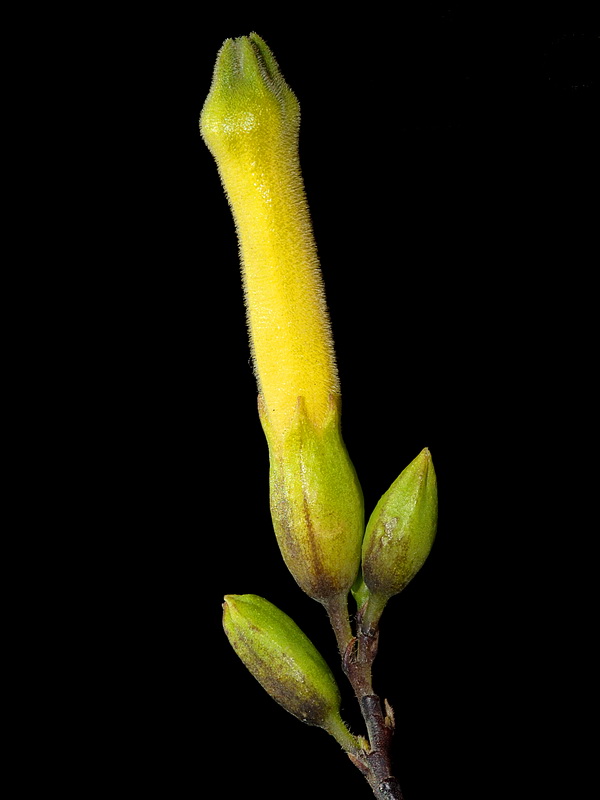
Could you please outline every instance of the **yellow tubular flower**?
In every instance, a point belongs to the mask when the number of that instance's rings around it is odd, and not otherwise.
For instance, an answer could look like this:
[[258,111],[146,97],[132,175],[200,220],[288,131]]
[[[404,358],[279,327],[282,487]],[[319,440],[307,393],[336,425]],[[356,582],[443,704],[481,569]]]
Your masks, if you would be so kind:
[[359,569],[364,520],[362,491],[340,434],[340,390],[324,290],[301,173],[298,154],[299,108],[295,95],[286,84],[271,53],[261,38],[253,34],[225,42],[219,53],[210,90],[201,114],[200,131],[215,159],[234,218],[239,241],[247,313],[254,364],[259,390],[260,419],[269,445],[271,509],[274,527],[284,560],[301,588],[310,596],[330,607],[344,601]]
[[322,426],[327,414],[330,396],[339,394],[339,383],[323,286],[298,157],[299,106],[295,96],[284,80],[272,54],[260,37],[253,35],[225,41],[218,56],[211,89],[201,115],[201,133],[216,161],[235,221],[239,240],[248,320],[255,373],[274,434],[281,435],[288,431],[299,397],[304,397],[305,412],[316,427]]

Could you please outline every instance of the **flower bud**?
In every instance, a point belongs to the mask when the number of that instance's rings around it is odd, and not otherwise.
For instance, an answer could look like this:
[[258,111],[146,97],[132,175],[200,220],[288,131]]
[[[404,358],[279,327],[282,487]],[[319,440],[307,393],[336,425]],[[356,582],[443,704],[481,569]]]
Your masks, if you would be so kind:
[[321,272],[299,163],[298,140],[300,115],[298,101],[285,81],[271,52],[262,39],[254,33],[249,36],[226,40],[218,55],[210,91],[201,114],[200,129],[205,142],[214,156],[235,222],[239,241],[247,316],[255,374],[269,414],[273,431],[280,436],[286,432],[294,415],[298,397],[304,397],[305,412],[315,425],[320,425],[328,414],[329,394],[339,394],[339,382]]
[[334,598],[347,595],[359,571],[364,522],[363,498],[360,485],[341,436],[339,397],[331,396],[327,416],[321,426],[315,426],[306,411],[303,398],[298,399],[292,424],[285,436],[281,437],[273,433],[269,412],[259,397],[260,416],[269,446],[270,462],[270,504],[275,533],[286,565],[303,591],[312,598],[325,604]]
[[379,501],[368,522],[362,549],[362,567],[363,577],[371,595],[385,601],[403,590],[421,568],[431,549],[436,533],[438,504],[436,478],[430,452],[426,447],[403,471]]
[[262,423],[268,441],[270,457],[271,508],[277,538],[287,566],[306,593],[322,602],[349,590],[358,571],[364,518],[360,487],[340,434],[340,388],[321,272],[304,190],[298,155],[299,107],[296,97],[286,83],[268,46],[254,33],[249,36],[226,41],[218,56],[211,87],[201,114],[200,131],[216,162],[237,227],[252,355],[259,391]]
[[227,595],[224,599],[223,626],[230,643],[244,664],[272,698],[303,722],[323,728],[329,732],[348,750],[356,750],[356,741],[346,728],[340,716],[340,693],[334,677],[326,662],[312,643],[291,618],[271,603],[259,596],[249,595]]

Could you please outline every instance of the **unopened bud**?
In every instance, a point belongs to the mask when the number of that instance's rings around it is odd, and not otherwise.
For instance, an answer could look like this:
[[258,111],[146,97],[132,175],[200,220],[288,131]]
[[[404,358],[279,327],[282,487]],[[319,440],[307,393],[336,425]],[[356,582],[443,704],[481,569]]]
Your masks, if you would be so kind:
[[323,728],[333,735],[349,751],[357,749],[357,740],[349,732],[340,717],[340,693],[334,677],[326,662],[312,643],[291,618],[267,600],[255,595],[227,595],[224,599],[223,625],[227,636],[238,656],[271,697],[292,714],[304,722]]
[[379,501],[371,516],[366,529],[362,552],[362,567],[363,577],[371,595],[385,601],[403,590],[421,568],[431,549],[436,534],[438,505],[436,478],[430,452],[426,447],[403,471]]
[[339,382],[322,277],[300,166],[298,144],[300,114],[298,101],[283,76],[271,51],[260,37],[254,33],[247,36],[226,40],[218,55],[210,91],[202,110],[200,127],[203,138],[215,159],[235,222],[239,241],[247,316],[254,368],[259,388],[269,412],[273,430],[277,435],[287,432],[299,395],[304,398],[306,413],[315,424],[320,425],[327,413],[330,393],[339,393]]
[[364,520],[361,489],[340,434],[340,388],[322,276],[300,169],[298,142],[300,116],[298,101],[283,77],[273,54],[261,38],[255,34],[226,41],[218,54],[212,84],[201,114],[200,131],[215,159],[236,224],[239,241],[251,349],[259,391],[261,420],[268,441],[270,457],[271,510],[277,539],[285,561],[299,585],[310,596],[322,602],[347,594],[359,569]]

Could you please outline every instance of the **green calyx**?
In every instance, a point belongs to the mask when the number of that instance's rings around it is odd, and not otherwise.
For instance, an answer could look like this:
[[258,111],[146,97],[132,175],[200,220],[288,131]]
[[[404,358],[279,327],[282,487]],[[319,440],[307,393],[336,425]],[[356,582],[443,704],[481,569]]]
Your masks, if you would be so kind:
[[267,600],[256,595],[226,595],[223,607],[223,626],[230,643],[244,664],[272,698],[292,714],[307,724],[322,727],[334,736],[349,752],[357,749],[356,739],[348,731],[340,717],[340,693],[334,677],[326,662],[312,643],[291,618]]
[[327,418],[321,427],[313,425],[306,414],[300,397],[291,427],[283,437],[274,435],[269,424],[268,413],[259,397],[260,416],[269,446],[270,464],[270,498],[272,519],[278,543],[286,565],[303,591],[314,599],[325,604],[334,597],[346,596],[355,580],[360,566],[361,545],[364,531],[364,507],[361,487],[341,435],[339,397],[331,396]]
[[379,501],[368,522],[362,549],[362,571],[364,581],[375,604],[381,606],[392,596],[402,591],[422,567],[431,549],[436,534],[438,507],[436,477],[430,452],[426,447],[403,471]]

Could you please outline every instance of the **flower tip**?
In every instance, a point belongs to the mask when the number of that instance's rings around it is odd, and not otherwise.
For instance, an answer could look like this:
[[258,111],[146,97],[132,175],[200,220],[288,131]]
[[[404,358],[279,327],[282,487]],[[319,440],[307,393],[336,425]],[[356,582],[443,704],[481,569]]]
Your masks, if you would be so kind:
[[433,470],[433,462],[431,452],[428,447],[424,447],[413,462],[415,469],[422,473],[428,473]]
[[254,32],[248,36],[226,39],[217,53],[211,86],[200,115],[200,129],[203,139],[218,161],[228,149],[228,144],[240,137],[245,138],[261,130],[260,137],[266,137],[261,146],[270,150],[281,126],[296,130],[299,120],[299,108],[295,96],[284,80],[273,54],[262,38]]
[[235,594],[228,594],[223,597],[223,606],[232,607],[236,605],[236,601],[243,600],[243,596]]
[[239,595],[228,594],[224,596],[222,606],[224,620],[226,618],[230,618],[232,614],[236,614],[239,613],[239,606],[235,605]]

